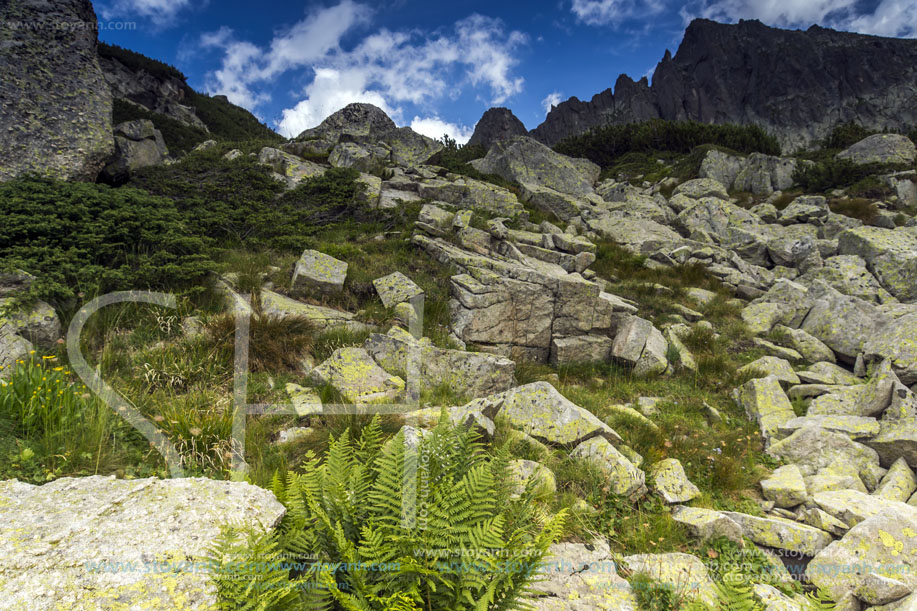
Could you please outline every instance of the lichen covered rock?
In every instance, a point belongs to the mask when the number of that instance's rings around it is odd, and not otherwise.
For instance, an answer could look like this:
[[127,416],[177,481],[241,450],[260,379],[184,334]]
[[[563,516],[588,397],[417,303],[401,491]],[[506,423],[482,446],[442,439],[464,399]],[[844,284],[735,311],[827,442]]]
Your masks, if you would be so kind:
[[271,492],[243,482],[216,481],[204,478],[119,480],[95,475],[87,478],[65,478],[37,487],[13,480],[0,483],[0,596],[4,608],[42,611],[144,608],[153,611],[209,611],[217,608],[216,590],[207,572],[208,546],[213,543],[225,525],[231,523],[260,530],[274,528],[286,511]]

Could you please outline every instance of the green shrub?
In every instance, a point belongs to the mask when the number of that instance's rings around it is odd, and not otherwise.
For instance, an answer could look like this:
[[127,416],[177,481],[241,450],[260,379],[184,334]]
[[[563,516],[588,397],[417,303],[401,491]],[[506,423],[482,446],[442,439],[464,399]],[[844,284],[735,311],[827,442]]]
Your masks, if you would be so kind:
[[822,143],[822,149],[845,149],[871,135],[878,132],[868,129],[854,122],[847,122],[836,125]]
[[195,108],[197,116],[207,125],[212,138],[218,141],[240,141],[253,139],[266,140],[279,143],[283,138],[260,121],[248,111],[220,97],[212,97],[186,88],[186,101]]
[[810,165],[798,164],[792,179],[807,192],[822,192],[834,189],[847,187],[868,179],[874,175],[890,171],[908,168],[892,164],[867,164],[859,165],[848,159],[831,158]]
[[230,161],[222,158],[219,150],[207,150],[190,155],[179,163],[142,169],[133,176],[129,184],[172,199],[183,215],[192,234],[207,237],[213,244],[225,247],[300,249],[307,236],[320,232],[324,226],[333,221],[369,217],[358,202],[363,185],[357,182],[358,172],[347,168],[331,168],[323,175],[304,180],[297,188],[285,193],[282,184],[274,178],[270,169],[247,156]]
[[[348,434],[332,441],[324,461],[308,454],[302,472],[274,478],[274,492],[289,510],[279,529],[277,550],[291,563],[290,577],[301,581],[302,608],[334,608],[386,611],[390,609],[455,611],[517,608],[534,577],[533,572],[562,528],[563,513],[543,520],[533,513],[531,486],[519,500],[511,500],[507,477],[508,453],[494,458],[484,453],[473,432],[449,424],[447,416],[420,445],[416,456],[408,457],[401,433],[384,445],[378,416],[354,442]],[[215,575],[224,604],[247,601],[245,583],[254,587],[265,578],[256,571],[245,575]],[[415,468],[410,489],[417,492],[415,522],[402,522],[406,477]]]
[[614,165],[618,158],[628,153],[672,152],[677,153],[689,153],[698,146],[710,144],[729,148],[741,153],[759,152],[771,155],[780,155],[780,147],[776,138],[755,125],[716,125],[693,122],[675,122],[656,119],[645,122],[603,126],[580,135],[564,139],[553,148],[558,152],[575,157],[586,157],[604,168]]
[[99,41],[98,46],[98,53],[101,57],[115,59],[133,71],[144,70],[154,76],[164,79],[174,78],[186,82],[186,77],[183,73],[173,66],[116,45]]
[[138,105],[119,99],[115,99],[113,105],[113,125],[128,121],[147,119],[153,122],[155,126],[161,132],[171,157],[178,157],[188,152],[196,146],[211,137],[205,130],[189,125],[163,114],[152,112]]
[[78,291],[90,295],[114,290],[170,288],[184,290],[201,285],[212,266],[204,251],[204,242],[194,235],[173,201],[131,188],[114,189],[103,185],[64,182],[41,178],[24,178],[0,184],[0,216],[5,220],[0,227],[0,258],[7,267],[28,271],[38,278],[33,288],[37,296],[59,306],[75,297]]

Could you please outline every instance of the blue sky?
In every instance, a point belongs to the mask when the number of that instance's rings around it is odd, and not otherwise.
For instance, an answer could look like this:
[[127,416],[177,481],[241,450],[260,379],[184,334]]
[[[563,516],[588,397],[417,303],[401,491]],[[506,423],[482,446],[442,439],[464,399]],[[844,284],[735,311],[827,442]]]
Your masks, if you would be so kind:
[[[541,122],[551,105],[575,95],[583,100],[611,86],[622,72],[636,79],[650,74],[667,48],[675,52],[689,19],[699,16],[730,22],[753,17],[773,26],[805,29],[814,23],[838,29],[901,37],[917,37],[917,0],[627,0],[535,0],[509,2],[389,0],[381,2],[350,0],[283,2],[272,0],[96,0],[95,7],[102,25],[99,38],[178,66],[196,90],[226,95],[284,135],[295,135],[352,101],[370,102],[384,108],[397,123],[437,138],[446,132],[460,141],[466,141],[483,112],[491,106],[507,106],[531,129]],[[117,23],[135,23],[129,32]]]

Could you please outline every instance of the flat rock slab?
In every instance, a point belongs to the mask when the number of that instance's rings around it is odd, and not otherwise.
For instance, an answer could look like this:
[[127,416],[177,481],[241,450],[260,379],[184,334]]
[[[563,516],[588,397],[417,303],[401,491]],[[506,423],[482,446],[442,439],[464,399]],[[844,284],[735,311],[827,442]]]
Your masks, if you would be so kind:
[[393,307],[399,303],[408,302],[413,298],[424,294],[424,291],[409,278],[400,272],[395,272],[386,276],[374,280],[373,284],[384,306],[387,308]]
[[635,574],[643,574],[662,584],[669,586],[680,596],[690,600],[694,600],[713,607],[719,599],[716,587],[702,561],[693,555],[681,553],[668,553],[664,554],[642,554],[623,557],[620,563]]
[[587,410],[569,401],[547,382],[536,382],[512,389],[489,399],[499,403],[499,415],[507,420],[510,425],[540,441],[554,445],[571,446],[589,438],[601,436],[617,444],[623,442],[620,436],[610,427]]
[[805,383],[830,385],[837,386],[849,386],[862,384],[863,380],[845,369],[831,362],[823,361],[814,364],[804,371],[797,372],[798,377]]
[[228,522],[260,529],[275,527],[286,511],[271,492],[243,482],[216,481],[204,478],[119,480],[103,476],[64,478],[38,487],[11,480],[0,484],[0,608],[38,611],[118,609],[138,609],[161,611],[216,609],[216,593],[203,566],[208,548]]
[[335,258],[315,250],[306,250],[295,265],[291,286],[294,291],[316,290],[321,292],[336,293],[341,291],[346,278],[348,264]]
[[320,331],[334,328],[343,327],[356,331],[366,329],[367,325],[355,320],[355,316],[351,313],[331,308],[304,303],[268,290],[261,290],[261,297],[262,314],[272,315],[280,318],[284,318],[296,316],[306,318]]
[[316,383],[332,385],[338,391],[346,402],[353,404],[361,404],[386,402],[393,403],[402,399],[405,388],[404,379],[389,374],[376,363],[366,350],[353,347],[338,348],[327,360],[312,370],[310,376]]
[[639,607],[629,583],[617,573],[617,567],[607,543],[598,541],[588,545],[576,543],[559,543],[551,546],[544,560],[540,563],[538,579],[532,584],[534,608],[540,611],[637,611]]
[[878,434],[880,430],[879,422],[874,418],[858,416],[832,415],[814,415],[794,418],[779,427],[780,434],[784,436],[792,435],[797,430],[810,426],[815,426],[824,429],[845,434],[854,439],[870,438]]
[[776,549],[784,550],[809,556],[813,556],[829,545],[833,540],[831,535],[819,529],[792,521],[779,518],[765,518],[734,512],[721,512],[742,527],[745,536],[757,544]]
[[908,516],[917,520],[917,508],[907,504],[864,493],[856,490],[839,490],[821,492],[814,494],[812,499],[819,508],[851,527],[861,522],[877,515],[887,510],[891,510],[903,517]]

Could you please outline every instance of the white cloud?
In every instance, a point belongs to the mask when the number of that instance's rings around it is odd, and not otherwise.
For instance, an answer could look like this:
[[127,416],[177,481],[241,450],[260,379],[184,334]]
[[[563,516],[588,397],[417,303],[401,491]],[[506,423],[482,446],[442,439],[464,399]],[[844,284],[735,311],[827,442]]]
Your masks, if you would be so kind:
[[[97,2],[96,7],[101,17],[106,20],[111,20],[117,18],[134,18],[139,17],[149,19],[154,23],[161,26],[171,23],[179,12],[193,5],[190,0],[113,0],[105,2]],[[199,2],[194,4],[202,7],[206,2]]]
[[546,96],[541,102],[541,105],[544,110],[546,116],[553,107],[558,105],[562,100],[562,93],[555,91]]
[[590,25],[617,25],[624,20],[636,18],[643,18],[660,13],[666,8],[664,0],[573,0],[571,9],[578,20]]
[[434,139],[439,139],[446,135],[453,139],[459,144],[465,144],[470,138],[473,133],[473,128],[444,121],[437,117],[422,118],[415,116],[410,125],[411,129],[416,132]]
[[[358,26],[367,24],[371,16],[370,8],[351,0],[342,0],[339,4],[312,12],[305,19],[282,31],[264,49],[234,39],[232,31],[224,28],[201,37],[200,46],[224,50],[222,66],[208,74],[205,84],[209,92],[226,94],[233,102],[251,109],[270,98],[259,91],[271,86],[282,73],[301,69],[308,83],[302,91],[303,98],[292,107],[284,110],[276,126],[284,135],[294,135],[319,123],[330,114],[351,102],[369,102],[381,107],[398,120],[402,103],[426,104],[443,97],[457,98],[465,85],[488,90],[490,103],[499,104],[523,89],[523,79],[512,73],[518,62],[514,52],[528,40],[525,35],[516,31],[506,31],[501,21],[475,14],[456,22],[451,32],[394,31],[383,29],[365,37],[348,49],[342,48],[342,40]],[[465,128],[444,122],[459,137]],[[418,119],[424,127],[431,126],[434,119]]]
[[681,12],[686,20],[696,16],[731,22],[741,19],[756,19],[773,26],[789,28],[806,28],[814,24],[841,30],[896,37],[917,37],[917,0],[882,0],[869,12],[861,12],[861,2],[854,0],[703,0],[686,5]]
[[852,17],[847,21],[845,29],[860,32],[884,36],[911,38],[917,38],[917,0],[883,0],[872,14],[866,14]]

